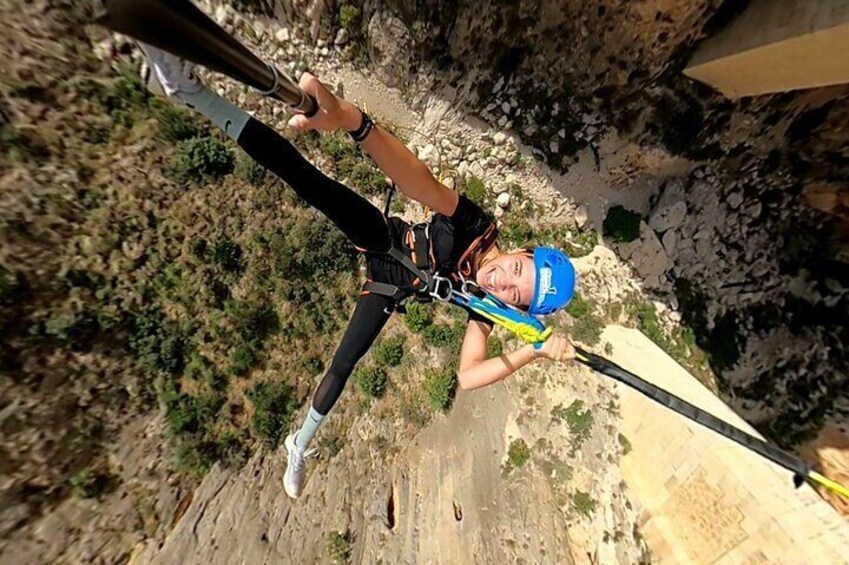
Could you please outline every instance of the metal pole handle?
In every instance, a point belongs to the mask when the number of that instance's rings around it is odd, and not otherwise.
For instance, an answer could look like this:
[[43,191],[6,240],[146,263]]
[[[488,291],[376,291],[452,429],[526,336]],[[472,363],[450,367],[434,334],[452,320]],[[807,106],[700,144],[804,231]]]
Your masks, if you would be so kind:
[[95,22],[114,31],[124,34],[231,77],[258,90],[265,95],[281,101],[309,117],[318,112],[318,104],[314,98],[300,89],[292,79],[258,57],[188,0],[102,0]]

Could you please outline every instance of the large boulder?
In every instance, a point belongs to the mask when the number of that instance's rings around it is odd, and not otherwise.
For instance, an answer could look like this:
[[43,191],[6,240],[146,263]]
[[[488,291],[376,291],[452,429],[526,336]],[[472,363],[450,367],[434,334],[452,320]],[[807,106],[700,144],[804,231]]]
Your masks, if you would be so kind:
[[670,229],[674,229],[680,227],[683,223],[687,213],[687,204],[681,200],[672,204],[660,207],[651,215],[649,222],[650,227],[657,232],[664,232]]
[[399,86],[410,78],[412,67],[413,40],[409,30],[401,20],[389,12],[383,11],[376,11],[370,19],[368,26],[369,51],[373,70],[379,79],[390,86]]
[[634,241],[618,245],[620,256],[624,259],[629,260],[646,284],[651,287],[659,286],[665,272],[672,266],[668,256],[660,240],[654,230],[642,221],[640,227],[640,237]]

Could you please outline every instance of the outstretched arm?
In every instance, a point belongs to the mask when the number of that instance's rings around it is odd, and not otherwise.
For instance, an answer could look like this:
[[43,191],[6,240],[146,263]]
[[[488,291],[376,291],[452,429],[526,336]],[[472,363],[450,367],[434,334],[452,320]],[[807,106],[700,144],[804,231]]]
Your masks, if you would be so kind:
[[[459,197],[457,193],[437,181],[426,165],[415,156],[409,149],[390,133],[376,125],[362,144],[363,147],[387,176],[391,178],[405,195],[440,213],[450,216],[456,209]],[[354,104],[337,97],[324,87],[317,78],[305,72],[300,79],[300,87],[317,98],[320,109],[311,119],[299,114],[288,121],[293,128],[301,129],[333,130],[343,128],[348,131],[353,131],[359,128],[363,114]]]
[[507,377],[517,370],[538,358],[546,358],[558,361],[566,361],[574,358],[576,352],[568,340],[560,336],[552,335],[538,351],[531,345],[525,345],[514,351],[490,359],[486,359],[486,340],[492,328],[483,322],[469,321],[462,347],[459,368],[457,373],[459,386],[463,389],[468,390],[480,388],[501,380]]

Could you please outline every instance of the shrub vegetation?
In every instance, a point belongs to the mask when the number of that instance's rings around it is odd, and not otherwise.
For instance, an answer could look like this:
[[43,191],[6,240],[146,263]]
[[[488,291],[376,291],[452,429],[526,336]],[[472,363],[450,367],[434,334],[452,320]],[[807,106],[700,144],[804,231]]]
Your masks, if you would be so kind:
[[507,459],[502,468],[502,473],[505,477],[514,471],[522,467],[530,460],[531,456],[530,450],[527,444],[523,439],[520,438],[512,441],[508,449],[507,455]]
[[448,409],[453,401],[456,391],[457,382],[456,379],[456,369],[452,366],[440,368],[426,368],[424,378],[424,389],[430,405],[433,410],[440,411],[444,411]]
[[253,404],[254,412],[251,418],[251,431],[258,437],[273,447],[278,444],[290,421],[292,415],[297,406],[293,388],[287,383],[283,382],[261,381],[245,392],[247,397]]
[[403,361],[405,350],[405,337],[402,335],[396,335],[396,336],[384,338],[374,347],[373,354],[374,359],[378,366],[397,367]]
[[353,379],[362,393],[368,397],[377,398],[381,397],[384,393],[388,384],[388,377],[386,371],[381,367],[370,365],[364,365],[356,368],[353,374]]
[[192,138],[179,142],[170,166],[170,174],[175,181],[182,183],[197,183],[219,179],[233,171],[234,165],[234,157],[228,146],[213,137],[206,136]]
[[425,305],[415,302],[408,302],[406,305],[406,313],[404,318],[405,324],[411,332],[418,333],[422,331],[433,323],[433,317],[431,309]]
[[616,205],[608,210],[607,214],[603,222],[603,232],[605,236],[610,238],[617,242],[622,243],[633,241],[639,237],[639,232],[641,216],[635,212],[627,209],[620,205]]

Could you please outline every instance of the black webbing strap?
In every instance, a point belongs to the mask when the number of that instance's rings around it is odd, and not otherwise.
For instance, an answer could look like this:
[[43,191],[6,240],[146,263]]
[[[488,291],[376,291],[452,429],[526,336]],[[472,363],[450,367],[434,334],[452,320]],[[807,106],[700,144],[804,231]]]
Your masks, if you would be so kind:
[[427,224],[416,224],[410,228],[413,239],[413,250],[415,254],[415,262],[417,267],[424,271],[430,271],[431,267],[430,262],[430,245],[429,230]]
[[400,263],[419,278],[421,282],[418,290],[421,291],[427,290],[431,284],[431,276],[426,273],[415,264],[412,261],[407,255],[397,248],[393,246],[389,250],[388,254]]
[[385,202],[384,208],[383,215],[388,218],[390,210],[392,199],[396,189],[396,185],[395,185],[394,181],[390,183],[390,186],[387,192],[387,196]]
[[393,246],[387,253],[389,255],[403,266],[414,274],[420,281],[419,285],[415,287],[402,288],[391,284],[373,281],[368,281],[363,285],[363,290],[372,293],[390,297],[398,304],[409,296],[424,293],[430,290],[432,283],[430,275],[421,270],[404,252]]
[[701,425],[743,446],[782,467],[794,473],[799,477],[807,477],[811,469],[807,462],[733,426],[711,414],[625,370],[611,361],[588,352],[580,348],[576,348],[576,352],[585,358],[582,362],[594,370],[599,372],[634,389],[656,402]]
[[402,302],[408,295],[409,293],[395,285],[373,281],[368,281],[363,285],[363,290],[371,293],[389,297],[390,298],[397,303]]

